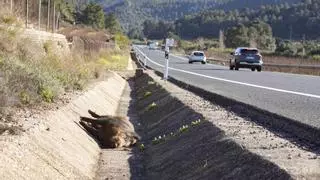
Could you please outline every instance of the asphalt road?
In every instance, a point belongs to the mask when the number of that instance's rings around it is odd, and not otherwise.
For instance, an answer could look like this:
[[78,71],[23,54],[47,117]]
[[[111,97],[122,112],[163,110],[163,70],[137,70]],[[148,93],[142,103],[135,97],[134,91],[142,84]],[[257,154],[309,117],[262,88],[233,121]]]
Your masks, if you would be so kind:
[[[204,65],[200,63],[189,64],[187,58],[170,55],[169,64],[169,76],[173,77],[178,80],[191,84],[217,94],[231,98],[283,116],[296,120],[314,127],[320,128],[320,77],[316,76],[302,75],[272,72],[253,72],[249,69],[241,69],[238,71],[232,71],[227,67],[217,65],[209,64]],[[147,65],[156,70],[163,72],[164,58],[164,52],[157,50],[150,50],[144,46],[137,46],[140,52],[147,56]]]

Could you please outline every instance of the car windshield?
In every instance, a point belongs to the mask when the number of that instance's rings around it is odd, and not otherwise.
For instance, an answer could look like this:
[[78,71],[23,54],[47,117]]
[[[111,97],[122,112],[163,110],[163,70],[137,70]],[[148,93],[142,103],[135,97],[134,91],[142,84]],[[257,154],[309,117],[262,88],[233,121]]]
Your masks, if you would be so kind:
[[242,54],[258,54],[258,50],[254,49],[241,49],[240,52]]
[[203,56],[205,55],[201,52],[194,52],[194,55],[197,56]]

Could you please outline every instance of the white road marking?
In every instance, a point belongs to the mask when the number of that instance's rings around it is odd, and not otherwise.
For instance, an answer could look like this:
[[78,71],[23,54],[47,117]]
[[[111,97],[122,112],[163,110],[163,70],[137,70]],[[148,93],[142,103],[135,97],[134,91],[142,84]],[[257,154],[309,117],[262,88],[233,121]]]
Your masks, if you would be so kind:
[[[235,84],[237,84],[252,87],[269,90],[279,92],[291,94],[303,96],[315,98],[320,99],[320,96],[318,95],[311,94],[299,92],[292,91],[288,90],[280,89],[269,87],[263,86],[247,83],[231,80],[226,79],[222,78],[214,77],[202,74],[197,73],[174,68],[169,67],[170,70],[172,70],[189,74],[207,78],[220,81],[227,82]],[[148,57],[138,48],[137,49],[138,51],[145,56],[146,56],[149,61],[161,67],[165,67],[164,66],[152,60]]]

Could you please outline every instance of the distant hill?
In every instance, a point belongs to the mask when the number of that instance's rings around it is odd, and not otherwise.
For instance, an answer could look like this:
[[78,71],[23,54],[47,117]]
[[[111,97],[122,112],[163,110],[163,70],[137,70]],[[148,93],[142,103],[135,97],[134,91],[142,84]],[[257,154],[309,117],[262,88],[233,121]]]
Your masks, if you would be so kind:
[[262,5],[273,4],[287,3],[291,4],[301,1],[299,0],[93,0],[95,1],[103,6],[106,12],[111,12],[115,13],[124,29],[127,31],[133,28],[141,28],[141,24],[148,19],[158,21],[156,20],[171,21],[171,22],[175,20],[191,14],[198,13],[205,10],[212,9],[219,9],[228,10],[245,8],[246,7],[252,9],[256,8]]
[[219,31],[221,30],[225,30],[233,26],[240,24],[246,25],[253,21],[262,21],[271,25],[274,36],[286,39],[320,39],[320,10],[319,12],[320,4],[320,0],[304,0],[303,2],[292,4],[287,3],[263,6],[260,8],[227,11],[219,10],[210,10],[181,18],[175,22],[175,33],[183,38],[212,37],[218,37]]

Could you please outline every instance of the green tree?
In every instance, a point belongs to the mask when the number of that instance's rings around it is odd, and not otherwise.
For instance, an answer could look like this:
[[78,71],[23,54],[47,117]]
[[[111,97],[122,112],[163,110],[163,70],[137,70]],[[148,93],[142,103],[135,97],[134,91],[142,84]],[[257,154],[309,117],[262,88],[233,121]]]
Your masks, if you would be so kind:
[[103,29],[105,26],[105,17],[104,12],[101,6],[95,3],[91,2],[86,7],[83,12],[83,20],[84,24],[89,25],[95,28]]
[[297,51],[297,47],[290,41],[284,41],[278,40],[277,43],[277,47],[275,52],[281,55],[292,56],[296,55],[298,50]]
[[142,32],[138,29],[136,28],[132,28],[128,33],[129,38],[133,39],[137,39],[142,40],[143,38]]
[[233,27],[227,30],[226,33],[225,43],[227,47],[234,48],[241,46],[249,46],[250,42],[250,38],[248,36],[248,28],[242,24],[235,27]]
[[111,13],[105,16],[105,28],[109,30],[112,33],[122,32],[122,29],[120,24],[117,18],[114,13]]
[[275,40],[273,37],[272,32],[272,28],[267,24],[263,22],[259,21],[255,22],[253,22],[249,24],[245,25],[242,24],[228,29],[226,33],[226,40],[225,42],[227,47],[234,48],[241,46],[255,46],[260,49],[274,51],[276,46],[275,44]]

